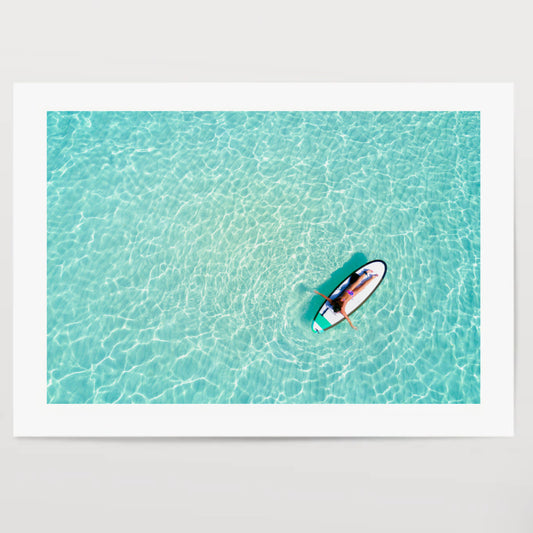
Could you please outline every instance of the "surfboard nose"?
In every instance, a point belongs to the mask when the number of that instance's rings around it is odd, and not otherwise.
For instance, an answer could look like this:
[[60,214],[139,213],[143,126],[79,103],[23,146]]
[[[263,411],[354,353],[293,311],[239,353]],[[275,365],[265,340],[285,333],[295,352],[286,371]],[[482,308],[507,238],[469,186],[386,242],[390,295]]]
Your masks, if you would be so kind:
[[313,321],[312,328],[315,333],[319,333],[319,334],[324,332],[324,330],[318,325],[316,321]]

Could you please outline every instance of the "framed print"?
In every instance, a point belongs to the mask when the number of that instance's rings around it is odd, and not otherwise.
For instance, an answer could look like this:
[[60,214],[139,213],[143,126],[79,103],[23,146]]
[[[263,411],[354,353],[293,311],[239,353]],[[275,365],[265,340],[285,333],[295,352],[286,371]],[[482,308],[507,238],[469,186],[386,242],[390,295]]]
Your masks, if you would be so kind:
[[16,84],[14,90],[14,433],[18,436],[497,436],[513,434],[513,303],[514,277],[513,222],[513,86],[509,84],[190,84]]

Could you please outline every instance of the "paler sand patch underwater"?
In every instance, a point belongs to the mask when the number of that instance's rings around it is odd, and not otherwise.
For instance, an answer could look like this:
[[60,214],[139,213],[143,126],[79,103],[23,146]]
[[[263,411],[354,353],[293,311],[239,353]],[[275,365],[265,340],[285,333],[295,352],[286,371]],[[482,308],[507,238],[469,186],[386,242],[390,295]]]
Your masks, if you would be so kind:
[[[47,327],[48,403],[480,403],[480,117],[478,112],[217,112],[49,112],[47,139]],[[328,294],[350,272],[374,258],[387,262],[387,277],[368,301],[350,317],[359,330],[353,331],[346,322],[318,336],[311,329],[312,318],[323,301],[312,289]]]

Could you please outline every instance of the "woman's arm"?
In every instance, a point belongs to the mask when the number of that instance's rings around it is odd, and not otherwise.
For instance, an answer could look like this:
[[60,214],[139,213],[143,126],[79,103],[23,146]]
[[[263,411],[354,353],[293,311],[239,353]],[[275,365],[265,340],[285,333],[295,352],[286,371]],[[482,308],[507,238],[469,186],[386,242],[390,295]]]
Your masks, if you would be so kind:
[[350,325],[354,330],[358,330],[357,329],[352,323],[349,317],[346,313],[343,305],[343,309],[342,307],[341,312]]
[[331,303],[333,300],[330,299],[330,298],[315,290],[314,291],[315,293],[323,297],[329,302]]

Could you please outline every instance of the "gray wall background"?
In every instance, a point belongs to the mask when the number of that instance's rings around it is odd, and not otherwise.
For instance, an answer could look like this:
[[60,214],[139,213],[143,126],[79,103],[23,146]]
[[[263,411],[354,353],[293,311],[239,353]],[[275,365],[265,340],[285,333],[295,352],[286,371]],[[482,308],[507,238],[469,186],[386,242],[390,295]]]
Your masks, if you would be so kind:
[[[63,532],[184,530],[189,531],[233,531],[494,532],[533,532],[533,496],[531,350],[533,328],[529,327],[532,277],[527,266],[531,259],[533,140],[532,12],[527,2],[394,0],[382,1],[249,1],[95,0],[83,3],[70,0],[9,1],[0,7],[0,216],[1,258],[0,343],[0,529],[11,532]],[[85,82],[180,81],[514,81],[516,85],[516,434],[515,438],[469,439],[13,439],[12,434],[12,125],[11,84],[15,81]]]

